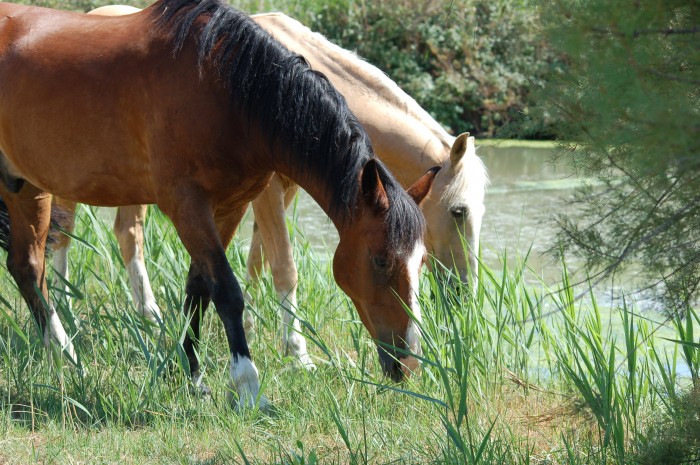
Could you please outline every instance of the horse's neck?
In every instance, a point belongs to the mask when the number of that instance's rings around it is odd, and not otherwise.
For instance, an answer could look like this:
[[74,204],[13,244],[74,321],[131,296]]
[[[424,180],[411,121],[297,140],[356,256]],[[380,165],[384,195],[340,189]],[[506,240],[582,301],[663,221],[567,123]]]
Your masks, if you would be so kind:
[[315,178],[310,177],[308,172],[302,173],[299,169],[299,167],[292,164],[288,165],[284,164],[288,161],[271,153],[270,157],[271,165],[275,167],[275,176],[282,175],[279,182],[286,183],[292,182],[301,187],[319,206],[334,225],[339,234],[342,235],[346,221],[344,215],[340,212],[332,208],[332,195],[331,193],[336,186],[331,186],[326,178],[320,176]]
[[278,13],[252,16],[258,23],[291,50],[304,56],[309,62],[312,68],[325,74],[346,99],[350,108],[360,121],[370,136],[376,154],[381,158],[404,185],[412,183],[429,168],[444,163],[454,139],[426,112],[418,104],[377,68],[363,61],[354,54],[331,43],[319,34],[314,33],[297,21]]

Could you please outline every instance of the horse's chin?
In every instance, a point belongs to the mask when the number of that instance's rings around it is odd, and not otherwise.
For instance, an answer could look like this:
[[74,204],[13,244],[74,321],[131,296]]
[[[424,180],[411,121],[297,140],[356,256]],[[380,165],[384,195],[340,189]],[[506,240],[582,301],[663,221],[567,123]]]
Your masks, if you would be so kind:
[[382,347],[378,347],[379,358],[383,373],[395,382],[399,382],[403,381],[414,373],[417,372],[420,367],[420,363],[416,357],[410,356],[398,357],[390,353]]

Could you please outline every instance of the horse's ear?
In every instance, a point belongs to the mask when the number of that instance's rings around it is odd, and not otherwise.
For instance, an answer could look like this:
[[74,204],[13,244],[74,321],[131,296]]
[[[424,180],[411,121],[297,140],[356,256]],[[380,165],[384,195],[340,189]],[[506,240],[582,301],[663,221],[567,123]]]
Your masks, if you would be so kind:
[[469,147],[469,143],[474,143],[474,138],[470,136],[470,132],[466,132],[459,135],[455,140],[451,148],[450,155],[452,166],[455,166],[462,158],[466,154]]
[[378,212],[385,212],[389,207],[389,200],[379,175],[376,159],[370,158],[364,165],[361,176],[361,187],[363,197],[371,208]]
[[441,168],[440,166],[435,166],[429,170],[410,187],[408,188],[407,192],[414,200],[419,206],[427,195],[437,174]]

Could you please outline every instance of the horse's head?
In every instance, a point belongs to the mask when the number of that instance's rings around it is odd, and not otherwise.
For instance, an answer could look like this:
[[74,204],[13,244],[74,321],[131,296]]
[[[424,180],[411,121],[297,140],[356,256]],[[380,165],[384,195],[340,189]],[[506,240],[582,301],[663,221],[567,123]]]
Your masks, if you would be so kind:
[[475,153],[474,137],[470,137],[468,133],[463,133],[455,139],[450,151],[450,157],[445,162],[436,178],[431,191],[422,206],[427,225],[426,245],[433,256],[446,267],[455,270],[463,283],[474,284],[469,282],[469,277],[475,277],[478,269],[477,257],[479,245],[479,236],[484,208],[484,191],[488,181],[484,166]]
[[419,271],[427,255],[423,241],[424,223],[418,205],[426,196],[439,168],[431,169],[406,192],[394,181],[389,185],[376,161],[372,159],[365,164],[360,177],[360,199],[353,220],[340,231],[340,241],[334,257],[333,268],[337,283],[351,299],[356,307],[363,323],[377,343],[380,360],[384,372],[396,381],[401,380],[407,368],[417,366],[416,359],[407,353],[421,354],[419,329],[409,316],[407,308],[419,322],[420,310],[417,299]]

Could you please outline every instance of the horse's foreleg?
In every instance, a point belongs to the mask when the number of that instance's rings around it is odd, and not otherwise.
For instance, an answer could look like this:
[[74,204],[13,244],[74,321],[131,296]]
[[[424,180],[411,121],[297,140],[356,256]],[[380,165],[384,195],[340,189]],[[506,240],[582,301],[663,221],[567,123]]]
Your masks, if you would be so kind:
[[[53,279],[54,288],[63,288],[66,300],[70,304],[69,292],[68,287],[63,283],[69,279],[68,254],[71,243],[71,237],[63,233],[53,247],[53,264],[55,273]],[[70,233],[73,233],[75,225],[75,215],[77,203],[56,197],[53,197],[53,203],[67,210],[70,215],[70,219],[65,229]]]
[[230,372],[232,389],[238,393],[238,406],[253,407],[257,401],[262,408],[267,402],[266,398],[259,395],[260,385],[258,371],[251,359],[244,331],[242,318],[244,306],[243,293],[228,263],[225,253],[225,247],[230,240],[245,211],[245,207],[231,210],[224,216],[221,211],[217,211],[217,219],[215,223],[211,208],[204,200],[198,201],[196,196],[191,196],[181,203],[162,210],[171,218],[183,243],[191,256],[192,260],[187,287],[187,310],[192,312],[192,337],[188,334],[185,342],[193,376],[198,376],[199,366],[195,350],[200,328],[200,320],[209,301],[210,296],[223,323],[231,354]]
[[19,194],[4,196],[10,213],[11,229],[11,242],[7,262],[8,270],[15,280],[24,299],[31,310],[43,335],[45,345],[48,346],[52,339],[77,363],[76,355],[71,340],[66,333],[55,309],[49,302],[46,280],[45,253],[45,245],[48,233],[51,213],[51,196],[26,183]]
[[162,321],[162,315],[155,299],[145,265],[144,252],[144,223],[147,210],[147,205],[132,205],[118,208],[113,229],[120,245],[121,254],[128,272],[131,286],[132,296],[136,305],[138,312],[151,321],[157,324]]
[[202,376],[200,369],[199,358],[197,352],[197,348],[201,333],[201,321],[209,305],[211,300],[209,287],[205,278],[192,263],[189,269],[186,286],[185,313],[190,317],[190,330],[186,335],[183,344],[184,350],[188,358],[190,373],[191,378],[195,386],[202,394],[206,395],[210,394],[210,390],[202,381]]
[[270,264],[275,288],[280,304],[280,314],[282,322],[282,343],[285,351],[294,357],[302,367],[309,369],[316,368],[308,354],[306,340],[302,335],[300,323],[296,316],[297,305],[296,292],[298,273],[294,260],[292,246],[286,225],[285,216],[286,208],[293,198],[298,188],[295,184],[291,184],[283,178],[276,174],[266,189],[253,202],[254,214],[258,227],[257,231],[259,235]]

